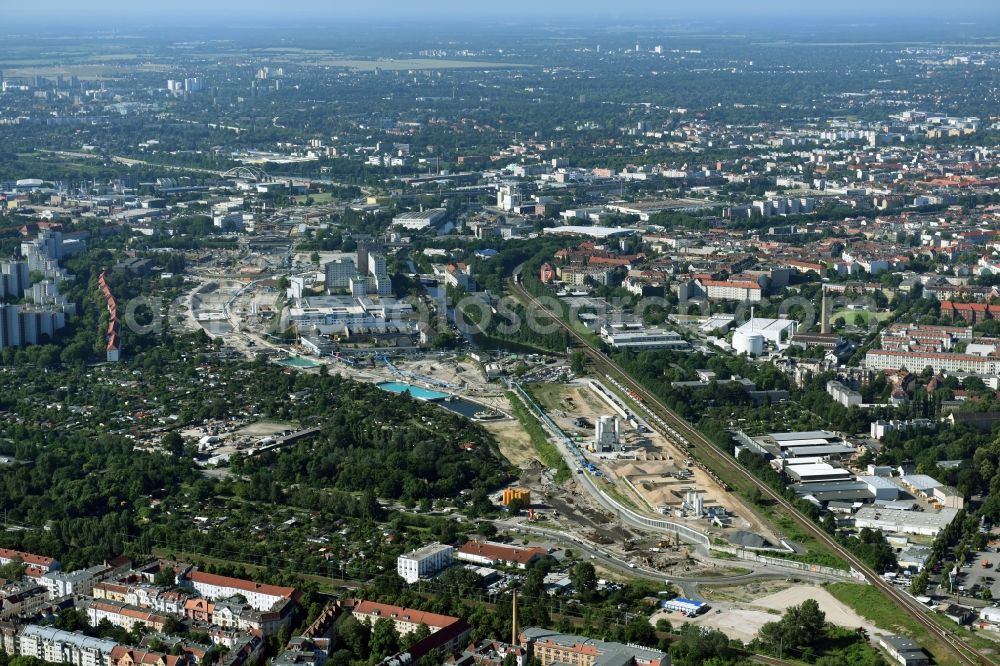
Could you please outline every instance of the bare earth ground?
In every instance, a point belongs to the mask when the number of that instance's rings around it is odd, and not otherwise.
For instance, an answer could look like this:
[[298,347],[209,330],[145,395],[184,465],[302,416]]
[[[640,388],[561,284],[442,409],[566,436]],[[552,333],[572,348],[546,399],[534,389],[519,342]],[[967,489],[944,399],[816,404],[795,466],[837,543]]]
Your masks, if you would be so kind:
[[756,599],[763,598],[792,587],[793,583],[783,580],[764,580],[751,582],[743,585],[702,585],[699,590],[706,600],[720,602],[753,603]]
[[845,604],[836,599],[833,595],[821,587],[807,586],[795,586],[753,601],[753,605],[772,609],[783,612],[788,607],[800,604],[807,599],[811,598],[817,601],[821,610],[826,614],[826,620],[836,625],[851,628],[866,626],[871,631],[878,631],[875,627]]
[[298,426],[292,424],[269,421],[260,421],[249,425],[239,430],[235,433],[239,435],[256,436],[271,436],[288,430],[297,428]]
[[532,460],[536,458],[536,454],[527,433],[517,421],[482,422],[483,427],[496,437],[501,454],[512,464],[520,468],[526,468]]
[[[612,460],[600,462],[600,466],[615,479],[628,479],[635,487],[642,499],[638,498],[625,483],[616,484],[618,491],[640,506],[645,505],[654,510],[663,505],[680,507],[686,489],[696,489],[702,497],[706,507],[720,506],[738,517],[732,523],[732,529],[753,531],[777,542],[777,536],[755,518],[735,496],[722,490],[707,474],[696,466],[686,467],[687,453],[658,433],[641,434],[623,422],[622,435],[627,447],[635,447],[636,460]],[[570,436],[579,435],[588,443],[595,431],[576,427],[573,422],[577,417],[585,417],[593,424],[600,416],[614,413],[610,406],[588,386],[582,383],[572,384],[537,384],[530,386],[533,394],[557,425]],[[681,481],[670,476],[671,472],[681,468],[686,469],[695,474],[691,480]],[[694,527],[709,529],[707,521],[695,521]]]
[[[653,624],[662,616],[676,625],[688,622],[704,627],[718,629],[731,638],[748,641],[754,638],[764,624],[777,620],[788,607],[800,604],[807,599],[815,599],[826,616],[826,620],[835,625],[848,628],[864,627],[871,633],[884,633],[819,586],[797,585],[779,581],[768,583],[753,583],[742,589],[737,586],[730,586],[713,588],[705,587],[703,591],[711,606],[709,611],[695,618],[685,618],[678,613],[659,612],[650,619]],[[757,592],[766,594],[755,598]]]

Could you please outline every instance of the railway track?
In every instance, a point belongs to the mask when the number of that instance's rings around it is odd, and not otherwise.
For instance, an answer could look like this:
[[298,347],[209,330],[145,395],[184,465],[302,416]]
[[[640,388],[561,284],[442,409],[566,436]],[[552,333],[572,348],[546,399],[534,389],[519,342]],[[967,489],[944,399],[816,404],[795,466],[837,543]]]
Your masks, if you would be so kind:
[[885,581],[882,577],[834,539],[810,519],[799,512],[794,505],[736,462],[725,452],[705,437],[689,422],[680,416],[593,346],[560,317],[546,308],[515,279],[507,283],[518,295],[561,326],[573,339],[598,369],[615,378],[642,398],[644,406],[670,424],[694,445],[693,452],[705,462],[717,465],[716,469],[727,469],[754,487],[784,510],[809,533],[847,562],[871,584],[893,601],[927,631],[943,642],[960,663],[970,666],[985,666],[998,663],[977,649],[964,643],[962,639],[936,623],[916,600]]

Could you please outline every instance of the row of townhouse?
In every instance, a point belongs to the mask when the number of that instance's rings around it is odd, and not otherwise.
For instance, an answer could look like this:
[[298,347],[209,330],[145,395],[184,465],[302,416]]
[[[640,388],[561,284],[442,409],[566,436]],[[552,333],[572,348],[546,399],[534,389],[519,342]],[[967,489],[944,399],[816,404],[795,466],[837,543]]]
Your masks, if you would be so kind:
[[97,598],[151,609],[161,613],[174,614],[182,614],[186,602],[192,597],[192,593],[186,590],[172,589],[164,589],[147,582],[130,583],[124,582],[105,581],[94,585],[92,595]]
[[[31,657],[53,663],[75,666],[195,666],[204,656],[204,651],[186,648],[180,655],[165,654],[123,645],[111,640],[90,637],[78,632],[65,631],[50,626],[28,625],[19,631],[15,625],[3,625],[0,630],[3,651],[9,655]],[[259,636],[243,635],[226,646],[230,649],[222,656],[219,666],[242,666],[258,661],[265,644]]]
[[13,651],[5,644],[8,654],[32,657],[53,663],[66,664],[73,666],[185,666],[195,663],[190,654],[172,655],[141,650],[121,645],[111,640],[89,637],[81,633],[64,631],[51,627],[27,625],[16,638]]
[[97,626],[101,621],[106,620],[114,626],[130,631],[138,624],[143,625],[157,632],[162,631],[168,620],[168,616],[154,612],[149,609],[114,601],[94,599],[87,603],[87,614],[92,626]]
[[989,304],[985,303],[961,303],[948,300],[940,302],[940,313],[942,317],[947,317],[951,319],[961,319],[971,324],[986,320],[1000,319],[1000,305]]

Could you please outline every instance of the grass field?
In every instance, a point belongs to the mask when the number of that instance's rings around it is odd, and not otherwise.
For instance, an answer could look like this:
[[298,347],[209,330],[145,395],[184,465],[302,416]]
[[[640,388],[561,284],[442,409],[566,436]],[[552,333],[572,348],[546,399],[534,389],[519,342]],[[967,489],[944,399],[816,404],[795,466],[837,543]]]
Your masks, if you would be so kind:
[[567,385],[559,384],[552,384],[536,383],[530,385],[530,394],[546,412],[565,411],[567,407],[564,403],[564,399],[567,392]]
[[831,315],[831,321],[835,320],[839,317],[843,317],[844,321],[849,325],[853,325],[858,316],[862,317],[866,325],[873,319],[879,322],[887,320],[892,316],[892,312],[871,312],[863,310],[849,310],[846,309],[833,312]]
[[[850,583],[832,583],[825,586],[831,594],[880,628],[911,637],[935,657],[937,664],[942,665],[958,664],[942,641],[931,635],[914,619],[901,611],[896,604],[872,586]],[[936,613],[929,613],[929,617],[938,624],[959,636],[968,644],[978,648],[996,649],[996,644],[978,636]]]

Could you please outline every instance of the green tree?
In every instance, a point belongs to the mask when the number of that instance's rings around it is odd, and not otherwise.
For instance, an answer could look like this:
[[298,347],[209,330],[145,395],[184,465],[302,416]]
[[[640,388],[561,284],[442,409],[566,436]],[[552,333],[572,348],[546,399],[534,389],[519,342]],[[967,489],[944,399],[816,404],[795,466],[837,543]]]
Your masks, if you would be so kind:
[[161,440],[161,448],[175,456],[182,455],[184,448],[184,441],[180,434],[176,431],[171,431],[164,436]]
[[589,562],[581,562],[573,566],[570,572],[570,579],[577,595],[583,598],[589,598],[596,591],[597,583],[597,578],[594,566]]
[[400,648],[400,638],[395,627],[395,623],[391,619],[383,617],[376,620],[372,628],[371,635],[371,652],[370,663],[377,663],[386,657],[397,653]]

